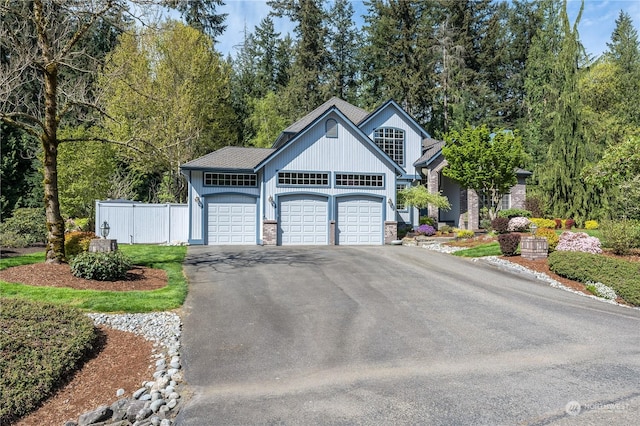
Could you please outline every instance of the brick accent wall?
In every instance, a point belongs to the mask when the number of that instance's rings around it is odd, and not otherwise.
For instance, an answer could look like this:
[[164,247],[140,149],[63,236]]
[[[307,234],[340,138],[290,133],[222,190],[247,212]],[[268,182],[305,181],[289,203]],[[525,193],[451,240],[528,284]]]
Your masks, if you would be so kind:
[[277,221],[273,220],[263,220],[263,245],[277,245]]
[[384,242],[386,243],[384,244],[390,244],[392,241],[397,240],[397,236],[398,224],[396,221],[385,221],[384,226],[385,238]]

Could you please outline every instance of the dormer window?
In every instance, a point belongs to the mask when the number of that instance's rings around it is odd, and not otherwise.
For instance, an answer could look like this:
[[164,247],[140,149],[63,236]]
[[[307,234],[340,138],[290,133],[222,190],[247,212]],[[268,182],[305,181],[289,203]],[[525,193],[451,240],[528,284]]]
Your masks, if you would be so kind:
[[374,143],[387,154],[397,163],[402,166],[404,166],[404,150],[405,134],[404,130],[393,128],[384,127],[374,130]]
[[325,124],[326,126],[326,137],[329,138],[337,138],[338,136],[338,128],[337,121],[334,119],[328,119]]

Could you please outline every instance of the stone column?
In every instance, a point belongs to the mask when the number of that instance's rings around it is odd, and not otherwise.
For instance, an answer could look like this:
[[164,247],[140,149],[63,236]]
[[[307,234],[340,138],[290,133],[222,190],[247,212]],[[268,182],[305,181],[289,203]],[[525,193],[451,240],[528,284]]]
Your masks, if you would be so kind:
[[391,244],[392,241],[397,240],[398,221],[385,221],[385,225],[384,223],[385,229],[384,228],[385,236],[385,244]]
[[329,233],[330,231],[329,240],[329,245],[336,245],[336,224],[335,220],[331,220],[329,224]]
[[277,220],[263,220],[263,245],[277,245]]

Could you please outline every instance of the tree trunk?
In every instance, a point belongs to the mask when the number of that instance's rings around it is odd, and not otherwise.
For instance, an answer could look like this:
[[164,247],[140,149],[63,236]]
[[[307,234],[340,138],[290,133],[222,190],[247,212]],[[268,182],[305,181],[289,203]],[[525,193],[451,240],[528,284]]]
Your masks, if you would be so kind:
[[58,149],[57,132],[57,79],[58,69],[57,64],[52,62],[48,64],[44,71],[45,93],[45,110],[44,131],[41,138],[44,154],[44,198],[47,230],[46,263],[65,263],[64,236],[64,221],[60,212],[58,189],[57,162]]

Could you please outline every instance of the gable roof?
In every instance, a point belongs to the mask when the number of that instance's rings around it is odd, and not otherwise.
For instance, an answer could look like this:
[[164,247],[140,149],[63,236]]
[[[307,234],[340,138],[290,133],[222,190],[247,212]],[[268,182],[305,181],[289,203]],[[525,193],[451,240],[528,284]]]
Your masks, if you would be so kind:
[[430,138],[430,136],[426,130],[410,115],[393,100],[394,99],[389,99],[361,120],[360,122],[356,123],[360,127],[374,117],[381,111],[390,105],[392,106],[404,117],[418,129],[423,137]]
[[239,170],[253,170],[258,164],[272,153],[275,149],[259,148],[253,148],[228,146],[186,163],[180,167],[183,169],[216,169]]
[[421,166],[425,166],[432,162],[440,153],[445,144],[445,141],[437,140],[430,138],[425,138],[422,143],[423,149],[423,155],[412,165],[415,167]]
[[367,111],[351,104],[337,97],[333,97],[282,131],[273,145],[273,148],[277,149],[287,143],[291,138],[304,129],[327,111],[329,108],[334,107],[341,111],[343,115],[353,123],[357,124],[369,115]]
[[357,135],[384,158],[393,169],[400,172],[404,172],[403,168],[399,165],[386,153],[381,149],[357,126],[335,105],[330,107],[321,114],[316,117],[313,121],[309,122],[305,128],[298,132],[276,149],[272,149],[272,152],[257,165],[254,170],[255,171],[263,167],[280,153],[286,149],[286,147],[291,145],[300,138],[303,137],[307,130],[311,128],[313,124],[321,121],[333,112],[345,121],[345,122],[354,132]]

